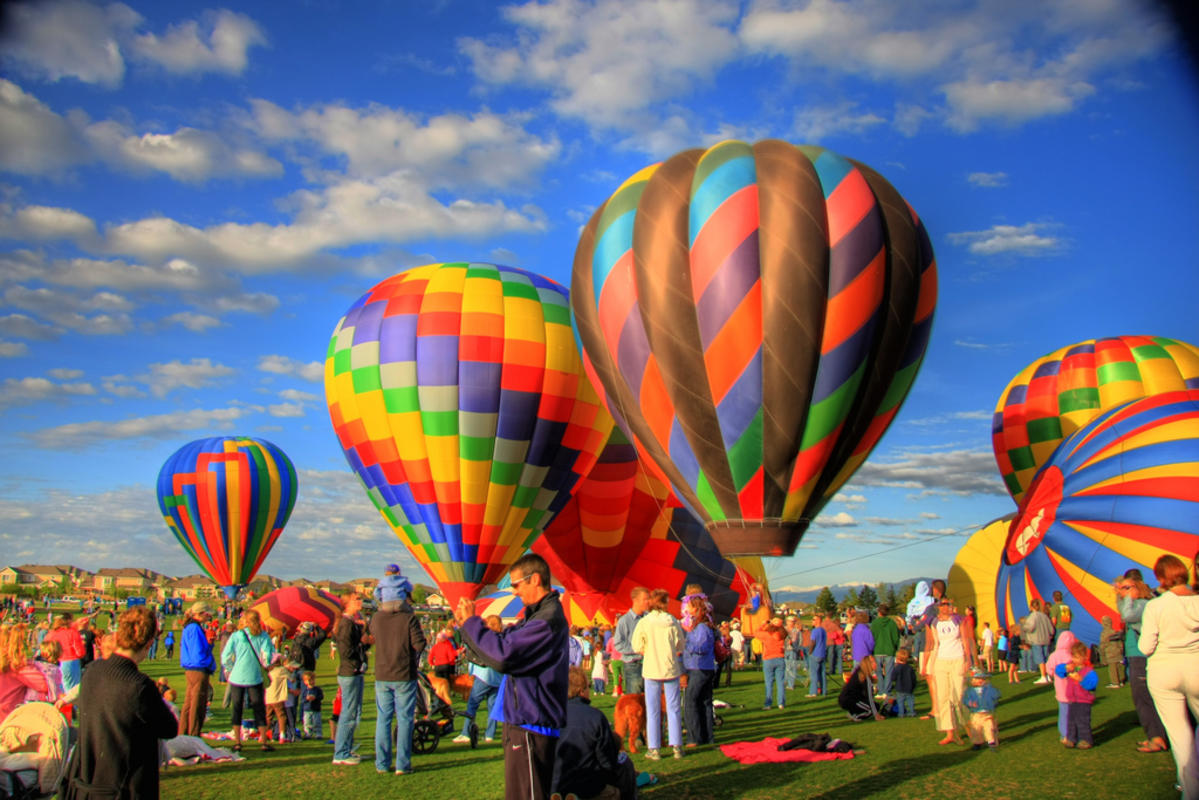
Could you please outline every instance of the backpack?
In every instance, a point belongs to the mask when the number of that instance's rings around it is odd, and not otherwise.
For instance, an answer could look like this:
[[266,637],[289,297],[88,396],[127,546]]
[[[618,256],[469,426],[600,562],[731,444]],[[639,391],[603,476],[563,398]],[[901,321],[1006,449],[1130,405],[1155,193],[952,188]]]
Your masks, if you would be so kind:
[[727,661],[731,654],[729,649],[721,636],[717,635],[714,641],[714,658],[717,663],[723,663]]

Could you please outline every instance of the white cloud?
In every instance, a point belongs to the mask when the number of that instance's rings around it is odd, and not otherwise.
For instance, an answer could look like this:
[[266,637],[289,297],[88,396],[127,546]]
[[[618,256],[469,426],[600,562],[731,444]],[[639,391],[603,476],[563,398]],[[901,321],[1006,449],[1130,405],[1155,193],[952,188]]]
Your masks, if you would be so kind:
[[28,354],[28,345],[22,342],[16,342],[0,341],[0,358],[11,358],[24,356]]
[[1018,226],[1001,224],[992,226],[989,230],[952,233],[947,236],[951,242],[958,245],[966,245],[970,253],[987,256],[1006,254],[1029,256],[1042,255],[1060,250],[1066,244],[1061,238],[1044,233],[1059,226],[1053,224],[1029,222]]
[[123,3],[113,3],[105,7],[78,0],[46,0],[35,3],[13,3],[6,9],[8,28],[2,44],[8,58],[26,73],[53,81],[70,78],[114,88],[122,82],[125,70],[120,41],[141,23],[141,16]]
[[89,396],[96,394],[96,389],[92,384],[85,382],[56,382],[42,377],[28,377],[24,378],[5,378],[0,396],[0,406],[16,405],[55,400],[67,397]]
[[191,312],[179,312],[163,318],[162,323],[166,325],[178,325],[192,332],[202,333],[211,328],[222,325],[220,320],[212,316]]
[[185,20],[170,24],[162,34],[142,30],[146,20],[127,5],[117,2],[102,6],[80,0],[47,0],[9,4],[2,49],[7,61],[28,76],[53,81],[69,78],[114,89],[124,81],[128,58],[156,65],[175,74],[223,73],[237,75],[247,69],[249,48],[267,42],[258,25],[245,15],[227,10],[203,13],[200,20]]
[[40,322],[24,314],[15,313],[0,317],[0,335],[4,335],[19,338],[46,341],[57,339],[62,333],[61,329]]
[[96,233],[95,223],[85,215],[70,209],[41,206],[25,206],[18,209],[12,218],[15,228],[23,237],[37,239],[87,239]]
[[1094,86],[1084,81],[1058,77],[1033,77],[1022,79],[979,81],[967,80],[946,84],[942,89],[951,110],[948,120],[950,126],[961,131],[974,131],[983,121],[993,120],[1012,125],[1041,117],[1064,114],[1074,110],[1080,101],[1094,93]]
[[[88,296],[67,290],[53,289],[42,287],[33,289],[23,286],[11,286],[4,292],[3,301],[10,306],[35,313],[54,325],[57,330],[69,330],[88,335],[117,335],[126,333],[133,328],[133,322],[129,312],[135,307],[127,299],[114,293],[101,291]],[[24,338],[38,338],[27,334]]]
[[266,37],[256,23],[246,15],[226,10],[206,13],[203,25],[193,19],[171,25],[162,36],[148,33],[135,37],[132,49],[137,56],[160,65],[170,72],[180,74],[195,74],[207,72],[222,72],[235,75],[243,72],[248,64],[248,50],[253,46],[266,44]]
[[328,103],[291,112],[265,100],[254,100],[250,126],[267,141],[294,141],[313,144],[320,152],[345,158],[347,176],[370,179],[402,171],[419,176],[431,187],[471,185],[503,187],[526,182],[560,155],[561,146],[557,138],[541,138],[524,129],[525,118],[513,115],[505,116],[483,110],[471,115],[450,113],[427,117],[400,109],[376,105],[358,108]]
[[277,394],[284,400],[301,403],[309,402],[313,402],[319,399],[317,395],[312,393],[294,389],[284,389]]
[[83,135],[94,150],[95,155],[114,167],[137,171],[160,171],[178,180],[200,182],[219,176],[273,177],[282,174],[282,165],[261,151],[233,146],[212,132],[183,127],[172,133],[145,133],[138,135],[123,124],[109,120],[87,126]]
[[823,107],[809,106],[802,109],[796,114],[795,130],[799,140],[808,143],[817,143],[830,136],[837,134],[849,134],[858,135],[871,128],[884,123],[884,119],[872,113],[858,111],[856,104],[849,101]]
[[294,418],[303,417],[305,413],[305,406],[300,403],[281,403],[267,406],[267,411],[272,417],[283,418]]
[[55,368],[47,371],[48,375],[59,380],[73,380],[84,376],[84,370],[64,368]]
[[833,502],[837,502],[860,505],[866,503],[867,499],[864,495],[858,494],[849,495],[842,492],[837,492],[832,499]]
[[50,449],[74,449],[90,447],[107,441],[147,438],[152,439],[177,439],[181,432],[213,429],[228,430],[233,423],[251,413],[254,409],[236,407],[230,408],[205,410],[199,409],[113,421],[109,420],[67,424],[41,429],[27,435],[38,446]]
[[852,527],[858,524],[854,517],[845,511],[842,511],[832,515],[820,515],[811,523],[816,527]]
[[258,370],[269,373],[299,377],[304,380],[316,383],[322,382],[324,378],[324,362],[310,362],[306,363],[281,355],[266,355],[259,358]]
[[891,460],[871,459],[864,463],[855,474],[852,480],[854,485],[915,489],[922,495],[964,495],[978,494],[1003,496],[1007,494],[995,466],[994,456],[990,449],[980,450],[955,450],[932,452],[906,452]]
[[626,127],[637,123],[642,111],[658,100],[684,95],[694,84],[710,80],[739,50],[732,27],[737,15],[736,5],[710,0],[603,0],[594,3],[580,0],[552,0],[504,7],[503,15],[518,28],[516,41],[510,45],[465,38],[458,43],[479,79],[494,85],[520,84],[548,88],[553,95],[553,108],[563,116],[582,118],[598,128]]
[[87,159],[86,146],[75,127],[36,98],[8,80],[0,78],[0,168],[22,174],[40,174],[57,172]]
[[137,379],[146,384],[156,397],[162,397],[174,390],[181,388],[199,389],[236,374],[236,370],[218,363],[213,363],[209,358],[195,358],[186,363],[176,360],[171,362],[150,364],[146,373],[139,375]]
[[999,171],[995,172],[972,172],[967,177],[968,182],[973,185],[984,188],[998,188],[1008,185],[1008,176],[1006,172]]

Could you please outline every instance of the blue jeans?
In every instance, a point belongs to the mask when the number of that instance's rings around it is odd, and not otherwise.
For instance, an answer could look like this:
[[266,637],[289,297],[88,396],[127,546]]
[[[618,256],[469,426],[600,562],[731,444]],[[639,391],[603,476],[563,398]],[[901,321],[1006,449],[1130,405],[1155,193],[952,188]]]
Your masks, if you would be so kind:
[[682,720],[679,677],[668,680],[644,679],[647,722],[647,742],[650,749],[658,749],[661,745],[661,714],[662,708],[661,693],[665,694],[668,728],[668,740],[671,747],[680,747],[682,743]]
[[786,689],[791,690],[795,689],[796,682],[798,671],[798,666],[799,656],[789,647],[785,653],[785,681]]
[[624,685],[623,691],[625,694],[640,693],[644,692],[644,682],[642,676],[642,662],[639,657],[637,660],[630,660],[624,661],[623,677]]
[[1022,672],[1029,672],[1034,671],[1034,667],[1032,663],[1032,653],[1031,648],[1026,649],[1022,648],[1020,651],[1019,666],[1019,670]]
[[825,658],[821,657],[809,656],[809,695],[822,695],[826,694]]
[[[493,739],[496,731],[496,720],[490,716],[490,712],[498,694],[498,687],[489,685],[476,677],[466,706],[466,715],[473,725],[478,710],[485,700],[488,713],[488,719],[485,732],[485,739]],[[464,728],[464,732],[469,733],[469,729]]]
[[895,693],[897,717],[915,717],[914,702],[914,695],[909,693]]
[[828,645],[828,660],[826,665],[827,675],[840,675],[843,667],[843,655],[844,645]]
[[877,663],[877,670],[876,685],[879,687],[878,692],[885,695],[890,693],[891,672],[894,661],[894,655],[885,655],[875,654],[875,658]]
[[337,681],[342,693],[342,708],[337,726],[333,758],[337,760],[348,759],[353,752],[353,738],[361,718],[361,711],[363,695],[364,679],[362,675],[346,676],[338,675]]
[[[376,708],[378,713],[375,734],[375,766],[378,771],[391,771],[393,742],[391,732],[393,718],[396,724],[395,759],[395,771],[411,771],[411,760],[416,696],[417,690],[416,681],[377,681],[375,683]],[[343,709],[337,731],[339,739],[345,720],[345,695],[343,689]]]
[[763,660],[763,670],[765,689],[764,707],[769,707],[771,703],[771,687],[774,686],[775,704],[781,707],[785,706],[784,678],[785,672],[784,658],[772,658]]

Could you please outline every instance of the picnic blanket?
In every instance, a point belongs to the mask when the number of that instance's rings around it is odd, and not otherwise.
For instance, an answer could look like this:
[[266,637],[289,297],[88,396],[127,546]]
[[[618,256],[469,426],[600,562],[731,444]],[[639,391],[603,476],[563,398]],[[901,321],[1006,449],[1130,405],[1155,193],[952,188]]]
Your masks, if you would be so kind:
[[806,762],[853,759],[854,755],[852,751],[846,752],[824,752],[802,749],[779,750],[779,746],[792,741],[787,738],[768,737],[759,742],[747,741],[721,745],[720,750],[728,757],[738,761],[743,764]]

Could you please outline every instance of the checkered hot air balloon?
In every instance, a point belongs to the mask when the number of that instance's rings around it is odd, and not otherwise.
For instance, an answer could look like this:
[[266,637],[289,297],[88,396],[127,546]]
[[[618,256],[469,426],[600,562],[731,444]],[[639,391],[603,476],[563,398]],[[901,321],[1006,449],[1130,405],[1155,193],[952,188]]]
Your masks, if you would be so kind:
[[177,450],[162,466],[157,481],[157,496],[166,524],[197,565],[216,582],[231,599],[252,580],[281,533],[294,506],[298,487],[295,468],[281,449],[265,440],[248,437],[213,437],[194,441]]
[[997,565],[996,600],[1000,625],[1013,624],[1028,612],[1030,598],[1049,599],[1060,590],[1073,611],[1072,631],[1085,642],[1097,643],[1102,615],[1117,617],[1112,580],[1134,566],[1149,576],[1158,557],[1169,552],[1189,563],[1199,545],[1199,390],[1161,394],[1127,403],[1104,413],[1065,439],[1031,483],[1025,503],[1012,522]]
[[1037,470],[1047,461],[1062,440],[1107,410],[1129,401],[1158,393],[1199,388],[1199,350],[1190,344],[1164,337],[1126,336],[1086,340],[1060,349],[1031,363],[1010,382],[1000,397],[994,413],[992,430],[993,448],[1000,473],[1017,506],[1022,502]]
[[566,290],[550,280],[516,268],[486,264],[448,263],[422,266],[387,278],[361,297],[338,323],[329,345],[325,367],[325,387],[333,427],[349,463],[388,524],[451,601],[476,596],[483,586],[496,583],[567,501],[577,480],[590,469],[613,425],[584,373],[571,328]]
[[891,185],[871,169],[820,148],[769,140],[751,144],[727,140],[707,150],[688,150],[632,176],[596,211],[580,238],[573,266],[572,307],[589,374],[603,390],[608,407],[638,448],[707,527],[725,555],[791,555],[811,520],[865,459],[896,414],[915,377],[927,345],[936,298],[936,268],[930,241],[918,217]]
[[545,558],[555,579],[565,587],[564,606],[573,625],[612,620],[629,607],[629,593],[634,587],[663,588],[677,603],[689,583],[698,583],[720,617],[730,617],[748,594],[744,571],[722,556],[704,526],[674,498],[669,487],[642,466],[633,447],[619,428],[614,429],[593,470],[577,486],[572,497],[531,548]]

